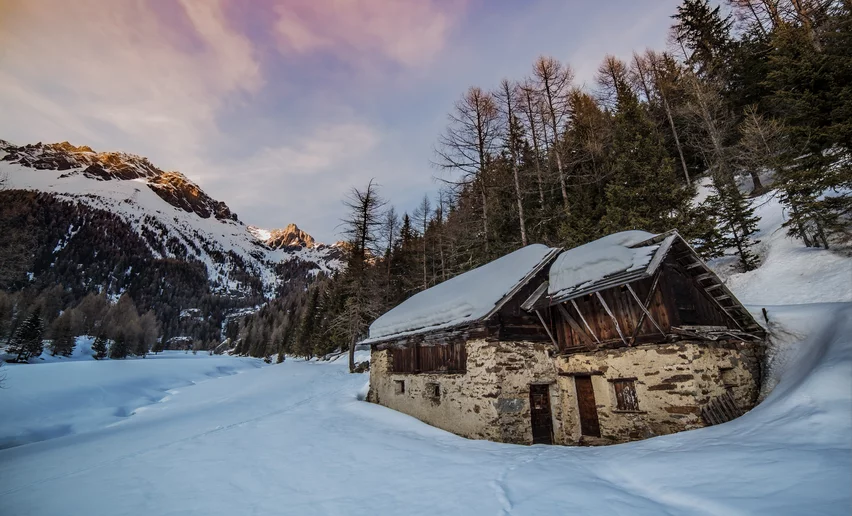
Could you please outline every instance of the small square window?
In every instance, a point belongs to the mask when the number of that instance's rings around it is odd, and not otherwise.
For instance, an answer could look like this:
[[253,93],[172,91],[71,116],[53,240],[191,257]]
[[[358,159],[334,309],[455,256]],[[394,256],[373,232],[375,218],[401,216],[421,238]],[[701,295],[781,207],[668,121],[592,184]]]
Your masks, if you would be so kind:
[[630,411],[639,411],[638,402],[634,380],[621,379],[611,381],[613,385],[615,393],[616,405],[617,410]]
[[426,386],[428,395],[434,398],[440,398],[441,392],[440,384],[436,383],[431,383]]
[[404,394],[405,392],[405,381],[403,380],[395,380],[394,383],[395,390],[395,394]]

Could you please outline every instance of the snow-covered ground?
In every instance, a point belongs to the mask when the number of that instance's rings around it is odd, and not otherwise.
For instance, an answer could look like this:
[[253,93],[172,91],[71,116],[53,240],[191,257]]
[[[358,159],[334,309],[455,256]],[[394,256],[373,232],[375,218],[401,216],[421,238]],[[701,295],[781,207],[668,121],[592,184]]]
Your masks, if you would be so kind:
[[849,514],[852,499],[852,303],[823,302],[852,300],[852,260],[827,251],[808,250],[776,230],[780,219],[767,198],[761,268],[748,274],[725,274],[733,291],[757,313],[766,307],[774,352],[770,365],[772,391],[763,403],[741,418],[722,425],[610,447],[519,446],[468,440],[429,426],[400,413],[361,401],[369,378],[347,373],[346,358],[333,362],[291,360],[270,367],[255,359],[174,353],[128,361],[59,360],[40,365],[5,365],[5,386],[0,395],[0,509],[2,515],[377,514],[716,514]]
[[9,366],[6,389],[0,393],[3,436],[18,430],[73,426],[41,441],[0,450],[0,498],[5,515],[170,514],[620,514],[848,514],[850,503],[852,436],[852,305],[838,303],[769,308],[773,324],[783,324],[783,350],[772,369],[782,379],[767,400],[742,418],[723,425],[629,444],[599,448],[509,445],[463,439],[386,408],[359,401],[368,377],[348,374],[345,360],[328,363],[291,360],[270,367],[249,359],[168,354],[157,359]]

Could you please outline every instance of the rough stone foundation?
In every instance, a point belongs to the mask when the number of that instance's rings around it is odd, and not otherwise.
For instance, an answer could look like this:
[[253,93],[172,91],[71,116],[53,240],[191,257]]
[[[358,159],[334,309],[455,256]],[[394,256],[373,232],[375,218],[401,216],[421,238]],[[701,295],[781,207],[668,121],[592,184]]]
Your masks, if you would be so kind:
[[[740,408],[747,410],[755,406],[760,380],[760,345],[753,343],[678,342],[579,353],[551,358],[547,352],[553,348],[550,344],[525,342],[492,342],[474,340],[466,342],[467,366],[465,374],[400,374],[391,372],[390,353],[386,350],[372,350],[369,400],[415,417],[429,424],[469,438],[527,444],[532,441],[529,395],[529,384],[549,384],[553,415],[554,441],[559,444],[598,444],[624,442],[705,426],[700,416],[701,407],[714,397],[729,390]],[[581,436],[574,375],[591,375],[601,430],[601,440]],[[611,380],[634,379],[639,411],[617,411],[614,389]]]

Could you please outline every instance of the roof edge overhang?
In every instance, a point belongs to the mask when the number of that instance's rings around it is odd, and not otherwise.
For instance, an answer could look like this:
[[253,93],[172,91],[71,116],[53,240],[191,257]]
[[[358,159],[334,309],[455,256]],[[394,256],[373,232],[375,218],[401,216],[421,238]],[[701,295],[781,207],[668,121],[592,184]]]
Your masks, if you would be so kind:
[[618,286],[630,283],[653,276],[665,259],[675,241],[679,240],[685,242],[676,230],[670,230],[633,245],[629,248],[645,247],[659,243],[660,245],[647,265],[643,268],[632,271],[625,271],[608,276],[597,282],[585,288],[578,289],[562,295],[548,296],[545,290],[535,302],[529,299],[524,304],[530,307],[528,311],[540,310],[545,308],[590,294]]
[[[567,295],[550,297],[546,295],[546,291],[536,300],[528,299],[524,304],[528,311],[542,310],[554,305],[607,289],[623,285],[653,276],[657,271],[674,246],[679,243],[699,262],[702,269],[705,273],[712,274],[721,286],[722,292],[731,299],[734,306],[740,309],[754,328],[763,328],[750,312],[728,288],[725,284],[701,257],[695,249],[675,230],[671,230],[629,247],[634,248],[655,244],[659,242],[660,246],[646,268],[635,271],[613,275],[600,282],[585,289],[574,291]],[[749,328],[743,328],[740,324],[731,314],[728,307],[723,306],[714,297],[713,299],[720,309],[728,315],[741,330],[754,332]]]
[[474,327],[483,323],[492,317],[510,300],[536,275],[554,260],[564,249],[560,248],[551,248],[547,254],[508,292],[501,298],[489,312],[478,318],[464,321],[453,325],[445,326],[426,327],[395,334],[361,340],[355,345],[375,345],[431,333],[441,333],[449,331],[455,331],[467,327]]

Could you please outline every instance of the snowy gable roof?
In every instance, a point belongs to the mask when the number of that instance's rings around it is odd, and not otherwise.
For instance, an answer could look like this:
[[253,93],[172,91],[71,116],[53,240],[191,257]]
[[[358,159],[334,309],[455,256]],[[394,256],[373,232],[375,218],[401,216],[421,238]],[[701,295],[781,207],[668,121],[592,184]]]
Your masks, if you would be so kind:
[[418,334],[478,321],[489,316],[502,305],[503,301],[530,277],[546,265],[560,249],[553,249],[541,244],[533,244],[520,249],[489,263],[450,279],[413,296],[378,318],[369,328],[369,338],[362,343],[368,343],[389,338]]
[[556,259],[549,272],[548,297],[552,300],[567,300],[617,285],[630,282],[652,273],[662,260],[677,235],[674,231],[659,235],[655,235],[644,231],[626,231],[613,234],[575,248],[565,251]]

